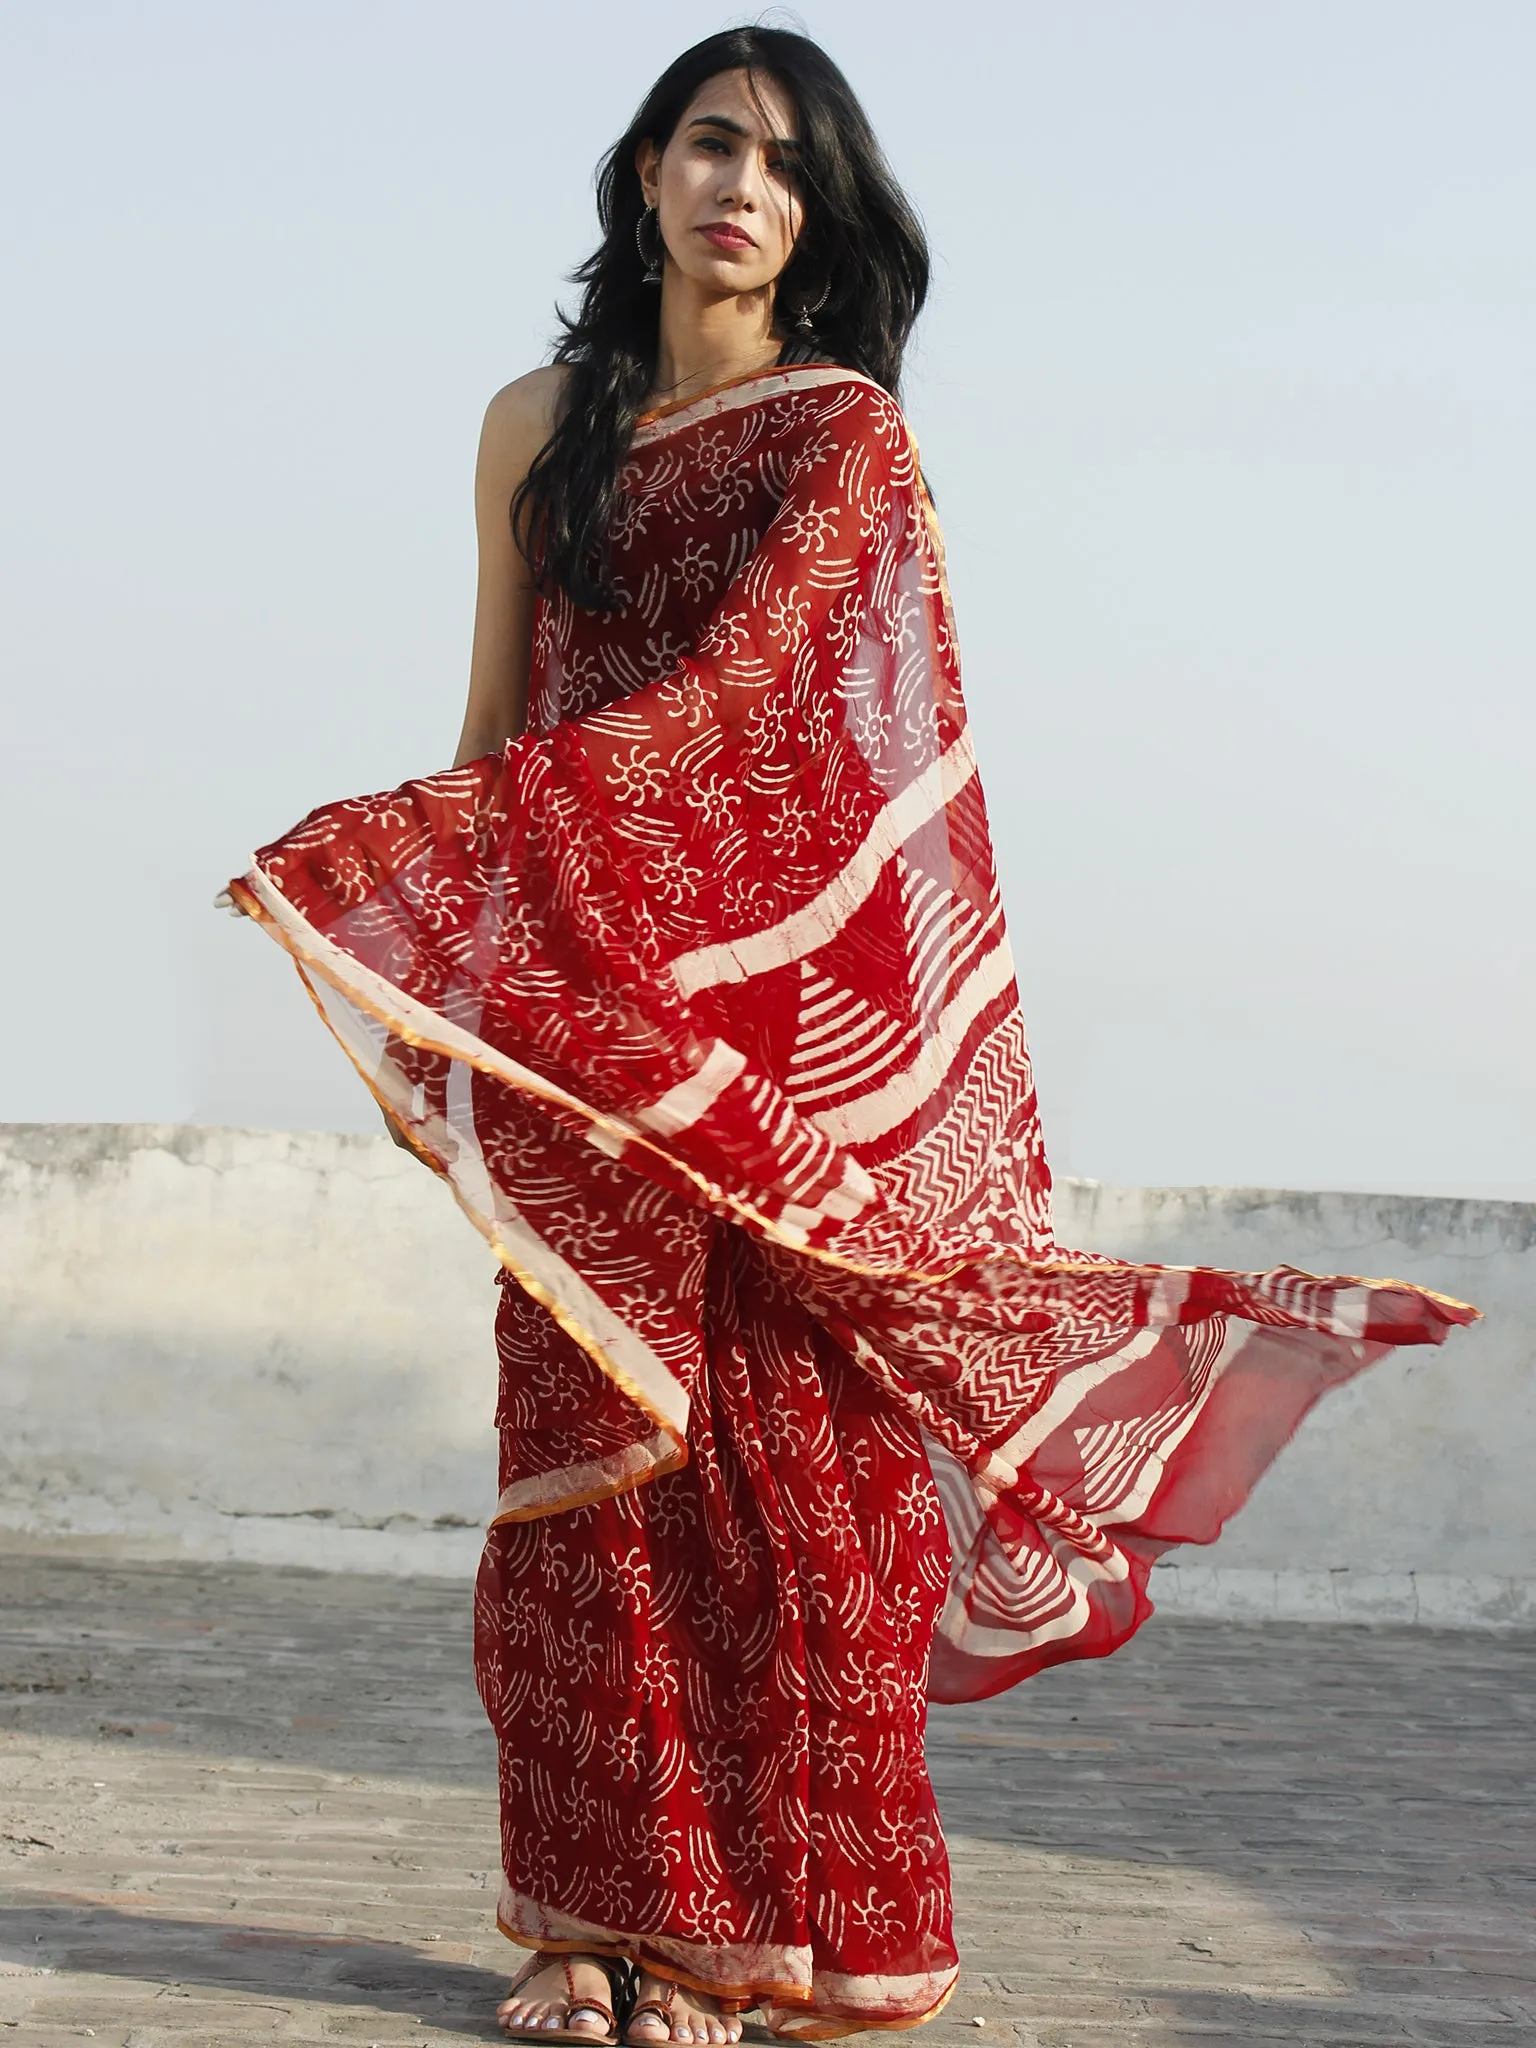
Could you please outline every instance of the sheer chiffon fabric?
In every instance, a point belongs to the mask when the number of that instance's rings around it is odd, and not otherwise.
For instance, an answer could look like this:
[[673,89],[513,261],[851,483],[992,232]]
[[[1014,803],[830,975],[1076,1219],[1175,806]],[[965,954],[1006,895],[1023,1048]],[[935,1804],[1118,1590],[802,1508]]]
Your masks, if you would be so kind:
[[[467,767],[321,809],[257,856],[233,892],[287,949],[360,1072],[487,1237],[504,1269],[501,1495],[480,1584],[478,1670],[503,1746],[508,1931],[646,1952],[731,1995],[764,1994],[785,2030],[910,2022],[937,2006],[953,1980],[946,1870],[920,1763],[921,1700],[980,1698],[1061,1659],[1112,1651],[1146,1617],[1150,1565],[1172,1543],[1211,1541],[1316,1397],[1398,1344],[1436,1342],[1475,1311],[1399,1282],[1134,1265],[1056,1247],[1034,1090],[964,705],[939,535],[903,414],[877,385],[832,365],[761,372],[640,424],[611,537],[623,606],[606,617],[540,601],[529,734]],[[631,1723],[633,1772],[601,1759]]]

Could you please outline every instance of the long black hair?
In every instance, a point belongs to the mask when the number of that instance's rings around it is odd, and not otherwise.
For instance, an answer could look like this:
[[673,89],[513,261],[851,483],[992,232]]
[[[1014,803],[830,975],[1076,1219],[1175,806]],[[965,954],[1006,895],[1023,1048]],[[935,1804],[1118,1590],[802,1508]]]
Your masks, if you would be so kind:
[[804,223],[777,287],[775,307],[795,324],[780,361],[829,360],[862,372],[897,396],[904,348],[927,293],[930,261],[920,221],[899,187],[849,81],[815,41],[788,31],[749,25],[715,34],[690,48],[667,68],[599,167],[595,186],[603,242],[572,276],[584,289],[575,318],[557,309],[562,329],[553,360],[570,368],[557,424],[513,498],[511,515],[540,589],[560,589],[581,608],[607,610],[617,605],[607,547],[619,473],[657,363],[659,290],[647,282],[635,234],[646,207],[635,157],[644,140],[664,150],[687,106],[705,81],[734,69],[774,80],[794,102],[799,125],[796,157],[804,194]]

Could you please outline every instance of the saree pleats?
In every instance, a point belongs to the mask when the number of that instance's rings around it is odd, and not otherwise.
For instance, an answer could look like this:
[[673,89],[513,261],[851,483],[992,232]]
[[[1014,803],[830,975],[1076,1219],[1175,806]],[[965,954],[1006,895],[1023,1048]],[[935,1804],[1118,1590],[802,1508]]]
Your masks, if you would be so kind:
[[[940,539],[907,424],[889,395],[849,370],[816,365],[755,375],[639,425],[610,535],[620,606],[606,615],[539,601],[529,734],[466,767],[322,809],[257,856],[232,893],[287,949],[361,1075],[484,1233],[504,1268],[502,1489],[480,1594],[480,1678],[501,1734],[508,1818],[506,1925],[523,1939],[575,1930],[721,1984],[752,1984],[796,2027],[920,2018],[952,1979],[942,1848],[926,1851],[919,1698],[980,1698],[1059,1660],[1113,1650],[1147,1615],[1150,1565],[1173,1543],[1211,1541],[1316,1398],[1397,1344],[1434,1343],[1476,1311],[1397,1281],[1134,1265],[1056,1247],[1034,1086],[963,697]],[[648,1825],[679,1829],[696,1887],[642,1883],[625,1844]],[[570,1618],[577,1575],[596,1664],[550,1635],[534,1663],[513,1636]],[[558,1798],[579,1782],[594,1802],[590,1837],[559,1822]],[[893,1814],[914,1861],[904,1890],[878,1843]],[[815,1760],[840,1725],[862,1760],[841,1775]],[[602,1762],[606,1742],[635,1724],[633,1778]],[[676,1691],[636,1689],[653,1652],[675,1673]],[[648,1573],[639,1607],[617,1590],[631,1551]],[[854,1674],[879,1672],[882,1706],[870,1720]],[[789,1417],[816,1455],[784,1463]]]
[[[929,1641],[949,1578],[944,1521],[916,1423],[896,1412],[788,1291],[744,1231],[715,1225],[707,1273],[708,1367],[690,1421],[688,1466],[597,1505],[493,1528],[476,1590],[477,1677],[501,1746],[504,1929],[525,1942],[570,1942],[633,1955],[729,2000],[762,2005],[782,2032],[816,2021],[898,2022],[937,2008],[954,1983],[947,1862],[922,1753]],[[503,1477],[528,1459],[519,1393],[554,1365],[577,1401],[594,1371],[549,1317],[540,1325],[509,1288],[501,1316]]]

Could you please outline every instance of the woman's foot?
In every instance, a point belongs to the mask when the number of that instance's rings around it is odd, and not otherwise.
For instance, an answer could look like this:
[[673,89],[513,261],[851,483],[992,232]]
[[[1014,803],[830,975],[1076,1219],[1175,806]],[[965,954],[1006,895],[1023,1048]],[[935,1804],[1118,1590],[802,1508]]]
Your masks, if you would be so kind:
[[716,1999],[641,1969],[636,2000],[623,2034],[628,2048],[651,2048],[669,2043],[719,2044],[738,2043],[743,2026],[739,2015],[723,2013]]
[[552,1954],[530,1961],[496,2011],[497,2024],[507,2032],[562,2031],[601,2043],[614,2040],[614,2029],[609,2016],[615,1999],[609,1976],[598,1957],[579,1954]]

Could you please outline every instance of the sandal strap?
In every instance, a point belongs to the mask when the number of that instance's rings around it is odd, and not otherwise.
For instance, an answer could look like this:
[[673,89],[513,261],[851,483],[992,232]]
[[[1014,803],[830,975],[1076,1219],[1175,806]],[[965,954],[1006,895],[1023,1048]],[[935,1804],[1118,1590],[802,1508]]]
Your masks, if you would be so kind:
[[603,2019],[605,2026],[610,2032],[616,2030],[617,2024],[615,2015],[608,2005],[597,1999],[572,1999],[567,2002],[566,2018],[568,2027],[571,2018],[580,2013],[595,2013]]
[[509,1985],[508,1995],[509,1997],[525,1986],[543,1968],[553,1959],[548,1951],[533,1950],[528,1955],[524,1963]]
[[534,1950],[509,1986],[508,1997],[513,1996],[553,1961],[560,1962],[567,1986],[566,2013],[567,2026],[574,2014],[591,2012],[600,2016],[609,2032],[616,2032],[618,2023],[613,2009],[601,1999],[580,1997],[576,1989],[572,1965],[574,1961],[589,1962],[600,1968],[607,1980],[611,1994],[617,1995],[623,1982],[627,1982],[629,1966],[624,1959],[591,1954]]
[[638,2017],[645,2015],[654,2015],[665,2023],[670,2034],[673,2025],[678,1987],[677,1983],[667,1980],[658,1980],[664,1987],[664,1998],[652,1997],[638,2002],[631,2007],[626,2017],[626,2029]]
[[633,1999],[638,1987],[638,1974],[632,1962],[625,1956],[610,1956],[599,1958],[607,1975],[616,2011],[623,2013],[629,2000]]
[[563,1953],[561,1957],[567,1987],[566,2024],[568,2030],[571,2021],[577,2013],[593,2012],[603,2019],[606,2029],[611,2032],[616,2030],[617,2022],[612,2008],[600,1999],[578,1997],[572,1966],[573,1960],[592,1961],[600,1964],[612,1990],[612,1978],[607,1967],[608,1959]]

